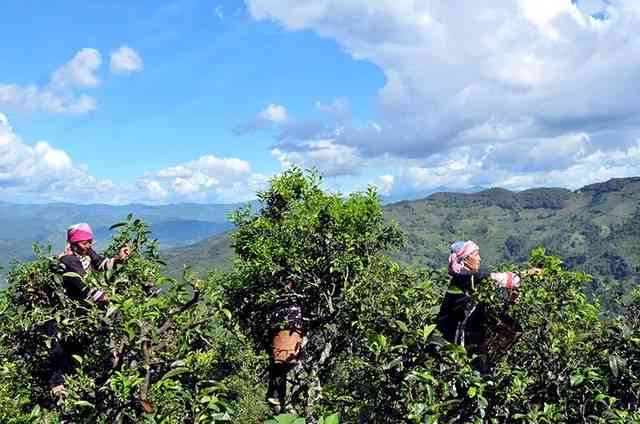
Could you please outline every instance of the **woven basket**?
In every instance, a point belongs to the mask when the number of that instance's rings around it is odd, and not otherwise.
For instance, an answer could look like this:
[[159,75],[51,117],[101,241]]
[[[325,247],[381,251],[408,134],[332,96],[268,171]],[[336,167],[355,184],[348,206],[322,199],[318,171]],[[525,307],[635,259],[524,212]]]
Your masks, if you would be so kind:
[[489,319],[489,324],[487,328],[487,346],[489,354],[493,357],[497,358],[504,352],[508,351],[517,341],[523,332],[521,325],[514,319],[506,313],[503,313],[497,316],[494,316]]
[[296,329],[287,329],[276,332],[272,340],[272,352],[273,358],[276,363],[295,363],[299,354],[303,336],[300,330]]

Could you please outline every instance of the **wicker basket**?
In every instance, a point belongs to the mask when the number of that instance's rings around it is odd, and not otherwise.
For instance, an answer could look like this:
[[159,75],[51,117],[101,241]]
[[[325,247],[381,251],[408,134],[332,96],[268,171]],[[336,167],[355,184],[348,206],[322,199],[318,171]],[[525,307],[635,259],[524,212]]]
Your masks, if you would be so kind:
[[516,343],[523,331],[521,325],[513,318],[506,313],[502,313],[497,316],[490,317],[488,326],[487,327],[487,348],[489,354],[492,358],[496,359],[511,348]]
[[301,331],[297,329],[285,329],[277,332],[272,339],[272,352],[273,358],[276,363],[295,363],[299,354],[303,336]]

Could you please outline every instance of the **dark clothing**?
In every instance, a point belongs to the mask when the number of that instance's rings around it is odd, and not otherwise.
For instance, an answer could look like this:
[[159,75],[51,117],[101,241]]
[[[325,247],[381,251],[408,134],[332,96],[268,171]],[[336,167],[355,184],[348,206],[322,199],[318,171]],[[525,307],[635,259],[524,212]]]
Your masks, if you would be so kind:
[[[107,269],[113,266],[113,261],[105,258],[96,253],[93,249],[90,249],[88,256],[81,256],[77,254],[71,254],[60,257],[60,261],[63,265],[66,272],[71,272],[77,274],[81,277],[85,277],[88,271],[93,270],[102,270]],[[85,300],[89,293],[89,289],[84,282],[83,278],[79,278],[74,276],[65,276],[63,279],[63,284],[67,295],[74,300]]]
[[474,302],[471,296],[480,281],[488,277],[490,275],[484,268],[475,273],[467,275],[456,275],[451,277],[451,281],[447,292],[442,303],[438,317],[437,324],[445,339],[451,343],[468,344],[477,344],[483,338],[484,332],[483,324],[485,321],[485,307]]
[[[84,278],[89,271],[96,270],[105,270],[113,267],[114,260],[105,258],[98,254],[91,248],[88,256],[82,256],[75,253],[62,256],[58,259],[63,265],[65,273],[74,273],[78,276],[66,275],[63,276],[63,286],[68,297],[72,299],[80,301],[89,299],[94,291],[84,283]],[[65,375],[71,373],[76,365],[72,355],[81,354],[88,343],[88,340],[73,339],[59,339],[57,336],[52,345],[50,353],[49,361],[51,365],[51,375],[49,379],[49,383],[51,387],[63,384]]]

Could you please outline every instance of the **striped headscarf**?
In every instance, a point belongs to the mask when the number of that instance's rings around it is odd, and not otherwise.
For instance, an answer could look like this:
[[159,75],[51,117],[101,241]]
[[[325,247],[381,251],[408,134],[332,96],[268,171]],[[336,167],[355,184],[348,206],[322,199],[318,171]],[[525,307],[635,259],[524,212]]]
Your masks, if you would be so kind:
[[466,241],[458,241],[452,244],[450,248],[449,265],[448,267],[450,275],[460,275],[469,274],[470,270],[465,266],[464,261],[468,256],[479,249],[479,246],[474,242],[470,240]]

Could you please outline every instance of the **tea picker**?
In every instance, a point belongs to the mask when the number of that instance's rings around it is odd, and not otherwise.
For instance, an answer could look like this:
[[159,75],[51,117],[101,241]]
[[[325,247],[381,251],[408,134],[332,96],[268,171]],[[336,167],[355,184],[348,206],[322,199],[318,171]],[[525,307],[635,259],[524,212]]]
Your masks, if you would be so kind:
[[304,341],[302,309],[299,305],[298,295],[292,291],[293,282],[286,283],[286,291],[279,296],[276,307],[271,316],[271,345],[269,375],[267,395],[267,401],[277,414],[285,404],[287,381],[287,374],[299,363],[301,350]]
[[[102,257],[92,249],[94,236],[91,227],[85,222],[69,226],[67,233],[67,243],[64,252],[57,256],[64,269],[63,284],[67,296],[75,300],[83,300],[100,304],[108,303],[108,298],[103,291],[88,287],[83,279],[89,272],[102,271],[112,269],[118,264],[126,261],[129,256],[129,246],[123,246],[117,255],[111,258]],[[64,375],[70,371],[73,367],[72,355],[82,350],[81,343],[56,340],[51,349],[51,363],[56,365],[49,383],[52,391],[55,395],[60,396],[65,394],[64,381]]]
[[[466,346],[469,352],[479,355],[477,365],[480,371],[485,373],[488,369],[487,358],[489,344],[502,350],[507,349],[517,340],[522,330],[519,324],[505,312],[496,317],[488,313],[487,306],[473,300],[472,295],[483,280],[491,280],[496,288],[500,290],[504,300],[508,303],[517,302],[520,277],[511,272],[490,273],[480,266],[481,262],[479,247],[474,241],[456,241],[451,246],[448,267],[450,278],[449,288],[442,302],[437,321],[438,327],[447,341]],[[488,331],[490,326],[494,333],[491,338]]]

